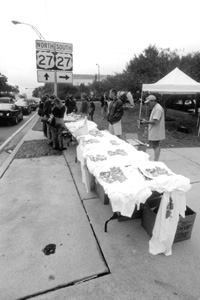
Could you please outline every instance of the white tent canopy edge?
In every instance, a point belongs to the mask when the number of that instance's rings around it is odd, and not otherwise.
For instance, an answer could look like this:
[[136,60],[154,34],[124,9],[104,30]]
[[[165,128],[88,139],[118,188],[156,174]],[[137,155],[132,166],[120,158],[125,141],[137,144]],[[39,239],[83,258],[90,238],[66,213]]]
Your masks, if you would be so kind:
[[143,84],[142,87],[142,92],[148,92],[152,93],[153,92],[161,94],[193,94],[200,93],[200,83],[194,80],[187,75],[179,69],[175,67],[175,69],[171,71],[171,72],[161,79],[155,83],[151,84]]

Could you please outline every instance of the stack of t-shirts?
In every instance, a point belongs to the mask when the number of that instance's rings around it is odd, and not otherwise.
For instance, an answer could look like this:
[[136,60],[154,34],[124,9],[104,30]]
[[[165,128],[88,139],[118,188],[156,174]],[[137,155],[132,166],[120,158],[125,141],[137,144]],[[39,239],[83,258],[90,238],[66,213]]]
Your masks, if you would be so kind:
[[97,132],[93,134],[91,131],[90,134],[81,136],[77,138],[79,144],[77,148],[77,156],[79,160],[83,162],[84,158],[88,166],[88,170],[89,169],[93,175],[92,169],[95,167],[95,163],[100,161],[100,156],[103,155],[105,156],[107,160],[113,161],[115,163],[122,165],[136,164],[141,161],[145,161],[149,159],[149,155],[141,151],[138,151],[132,146],[126,142],[114,136],[107,132],[101,131]]
[[70,114],[65,114],[64,117],[64,122],[75,122],[81,119],[81,115],[75,114],[76,113],[72,113]]
[[146,181],[143,175],[139,172],[137,168],[130,166],[126,167],[109,161],[106,165],[100,166],[94,169],[94,175],[99,184],[103,187],[105,192],[108,196],[110,200],[113,212],[120,212],[122,215],[130,217],[135,209],[136,204],[139,209],[140,203],[144,203],[151,194],[150,188],[146,185]]
[[78,144],[79,143],[77,147],[77,159],[83,164],[87,163],[85,161],[86,156],[84,155],[88,150],[97,148],[98,147],[102,148],[102,145],[107,142],[106,141],[105,137],[99,136],[95,136],[89,134],[85,135],[84,135],[77,137]]
[[97,128],[97,124],[91,121],[87,120],[87,118],[83,118],[79,120],[78,120],[75,122],[73,122],[65,123],[65,125],[70,132],[71,132],[74,137],[76,137],[87,134],[89,130]]
[[175,174],[162,162],[153,162],[149,161],[149,162],[140,165],[139,169],[141,173],[147,179],[146,184],[151,190],[155,190],[163,194],[159,208],[156,218],[155,224],[153,230],[153,235],[149,243],[149,252],[155,255],[156,254],[164,253],[167,256],[172,254],[172,246],[177,228],[177,226],[179,219],[179,215],[185,218],[186,203],[186,199],[185,194],[191,187],[189,179],[181,175]]

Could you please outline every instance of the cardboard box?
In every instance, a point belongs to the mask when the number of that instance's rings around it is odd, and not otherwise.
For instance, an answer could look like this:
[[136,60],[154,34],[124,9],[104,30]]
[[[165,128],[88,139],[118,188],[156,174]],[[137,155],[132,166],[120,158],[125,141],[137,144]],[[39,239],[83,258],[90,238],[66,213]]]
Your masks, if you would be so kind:
[[103,204],[107,205],[105,204],[109,204],[109,199],[107,194],[105,194],[105,192],[102,186],[98,183],[96,179],[95,180],[95,191],[103,203]]
[[[196,215],[196,213],[191,209],[190,209],[187,205],[185,214],[185,218],[179,217],[179,220],[174,240],[174,243],[188,239],[190,239]],[[156,204],[156,201],[152,201],[148,202],[148,201],[144,204],[142,218],[142,225],[149,235],[152,236],[152,233],[155,222],[157,212],[159,207],[158,200]]]
[[185,214],[185,218],[184,218],[180,216],[179,219],[179,220],[176,233],[175,236],[174,243],[177,242],[189,239],[191,238],[192,231],[194,223],[196,217],[196,213],[190,208],[189,209],[188,205]]
[[141,151],[146,152],[147,146],[148,145],[143,144],[139,144],[137,148],[138,151]]
[[147,145],[136,139],[126,139],[127,142],[133,146],[139,151],[141,151],[146,152],[147,146]]

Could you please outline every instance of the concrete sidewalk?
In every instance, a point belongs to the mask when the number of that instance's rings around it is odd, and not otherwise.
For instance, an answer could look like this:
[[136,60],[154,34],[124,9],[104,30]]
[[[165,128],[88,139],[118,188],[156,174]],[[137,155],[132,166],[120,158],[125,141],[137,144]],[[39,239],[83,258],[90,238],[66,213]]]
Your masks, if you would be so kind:
[[[104,233],[104,222],[112,216],[110,205],[104,205],[94,192],[86,193],[85,188],[81,181],[80,163],[75,163],[76,147],[72,146],[60,156],[54,156],[26,159],[14,159],[0,181],[0,216],[0,264],[1,268],[0,279],[0,299],[4,300],[25,299],[47,300],[82,299],[129,299],[140,299],[144,300],[163,299],[180,299],[195,300],[200,299],[200,288],[199,284],[200,272],[200,255],[199,216],[200,206],[198,196],[200,185],[200,163],[199,148],[163,149],[161,155],[161,160],[176,173],[187,176],[193,182],[192,188],[187,194],[187,203],[197,214],[191,239],[186,241],[174,244],[172,256],[168,257],[161,255],[154,256],[148,253],[149,236],[141,225],[141,219],[130,220],[125,222],[111,221],[108,227],[108,232]],[[43,133],[30,130],[25,137],[23,141],[43,139]],[[46,245],[55,245],[55,252],[46,256],[43,251]]]

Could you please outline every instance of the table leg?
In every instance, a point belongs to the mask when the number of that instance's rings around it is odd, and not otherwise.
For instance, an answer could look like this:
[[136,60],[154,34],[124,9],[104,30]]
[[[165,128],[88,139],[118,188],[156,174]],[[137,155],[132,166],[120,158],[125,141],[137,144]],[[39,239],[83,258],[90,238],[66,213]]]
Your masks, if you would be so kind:
[[108,222],[114,219],[118,219],[120,216],[119,212],[114,212],[113,216],[108,220],[105,222],[104,231],[105,232],[107,232],[107,226]]

